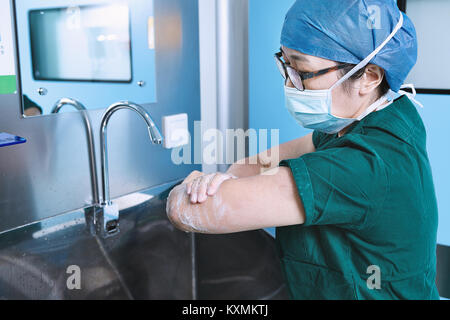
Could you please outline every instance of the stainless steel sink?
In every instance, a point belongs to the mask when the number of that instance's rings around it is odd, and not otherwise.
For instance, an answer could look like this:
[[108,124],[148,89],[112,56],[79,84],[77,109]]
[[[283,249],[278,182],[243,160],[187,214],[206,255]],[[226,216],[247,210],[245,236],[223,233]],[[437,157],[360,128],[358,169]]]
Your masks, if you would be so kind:
[[[197,299],[286,299],[287,295],[276,254],[273,238],[264,231],[258,231],[222,236],[192,235],[175,229],[166,217],[165,205],[170,188],[155,194],[155,190],[129,196],[118,201],[121,207],[120,216],[120,232],[116,236],[104,239],[92,236],[86,225],[83,211],[69,213],[17,229],[0,235],[0,299]],[[81,289],[68,289],[67,282],[72,273],[67,273],[69,266],[79,266]]]

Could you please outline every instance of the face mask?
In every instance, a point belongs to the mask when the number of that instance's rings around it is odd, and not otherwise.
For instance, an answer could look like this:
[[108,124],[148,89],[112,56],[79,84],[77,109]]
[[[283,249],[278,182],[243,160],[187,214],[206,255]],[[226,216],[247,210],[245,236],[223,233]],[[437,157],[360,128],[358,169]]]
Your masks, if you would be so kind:
[[399,22],[388,38],[371,54],[337,82],[329,90],[308,90],[300,91],[294,88],[285,87],[286,106],[290,113],[297,121],[300,125],[306,128],[315,130],[329,134],[334,134],[338,132],[357,121],[360,121],[372,112],[378,109],[386,101],[387,96],[382,97],[366,109],[364,113],[357,118],[342,118],[332,115],[332,91],[368,64],[394,36],[403,25],[403,16],[401,13]]

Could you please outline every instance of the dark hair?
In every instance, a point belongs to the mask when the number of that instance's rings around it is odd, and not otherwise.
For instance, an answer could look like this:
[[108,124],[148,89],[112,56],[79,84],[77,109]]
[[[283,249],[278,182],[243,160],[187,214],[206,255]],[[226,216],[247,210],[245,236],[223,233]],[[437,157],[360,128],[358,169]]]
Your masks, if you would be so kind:
[[[364,67],[349,78],[349,80],[343,83],[344,89],[348,92],[350,92],[351,82],[361,79],[365,72],[367,67]],[[389,91],[390,87],[385,76],[385,74],[381,83],[378,88],[379,98],[383,96]],[[341,73],[342,77],[353,69],[353,68],[357,65],[353,64],[343,63],[346,65],[342,70],[341,68]]]

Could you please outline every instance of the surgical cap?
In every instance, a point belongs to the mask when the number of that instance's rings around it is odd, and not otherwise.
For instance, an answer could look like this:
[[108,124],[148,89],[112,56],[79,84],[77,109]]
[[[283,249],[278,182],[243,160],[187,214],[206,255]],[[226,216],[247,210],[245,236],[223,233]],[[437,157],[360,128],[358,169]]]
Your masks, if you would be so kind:
[[[306,54],[342,63],[358,64],[368,56],[387,39],[399,22],[401,12],[393,0],[297,0],[286,15],[281,37],[281,44],[286,47]],[[377,65],[385,70],[386,77],[391,89],[396,92],[400,89],[409,73],[417,61],[417,40],[414,25],[408,17],[404,14],[404,22],[402,27],[370,63]]]

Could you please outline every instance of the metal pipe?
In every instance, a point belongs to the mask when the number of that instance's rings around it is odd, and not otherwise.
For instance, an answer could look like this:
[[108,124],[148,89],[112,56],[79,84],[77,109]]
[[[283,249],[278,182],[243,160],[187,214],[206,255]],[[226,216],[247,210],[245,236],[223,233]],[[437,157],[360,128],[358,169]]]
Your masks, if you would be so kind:
[[[228,129],[236,130],[241,129],[247,130],[249,125],[248,122],[248,0],[217,0],[216,5],[216,12],[217,28],[216,32],[217,48],[217,125],[220,132],[225,135]],[[224,164],[219,164],[219,171],[226,171],[229,166],[229,161],[234,162],[242,159],[228,159],[228,155],[234,150],[228,149],[233,145],[233,141],[228,141],[225,139],[223,146],[219,146],[219,150],[223,153],[218,159],[224,160]]]
[[99,198],[98,179],[96,163],[95,148],[93,132],[91,122],[87,110],[83,104],[78,101],[74,99],[68,98],[62,98],[56,102],[53,108],[51,113],[55,114],[60,112],[60,111],[65,105],[69,105],[75,107],[81,114],[85,123],[86,133],[88,144],[88,148],[90,164],[90,171],[91,179],[92,193],[94,205],[99,204],[100,202]]
[[107,155],[107,126],[112,115],[117,111],[123,109],[129,109],[139,114],[147,124],[150,138],[153,144],[162,144],[163,139],[159,130],[151,117],[143,107],[134,103],[125,101],[123,102],[119,102],[112,105],[107,109],[101,120],[100,140],[101,146],[101,158],[102,182],[102,206],[108,206],[112,204],[110,198],[109,175],[109,171]]

